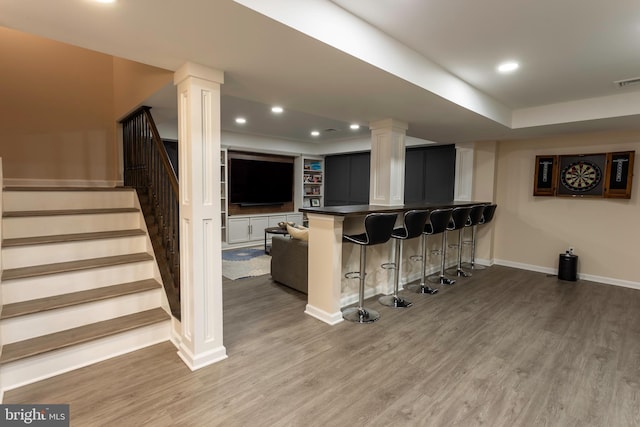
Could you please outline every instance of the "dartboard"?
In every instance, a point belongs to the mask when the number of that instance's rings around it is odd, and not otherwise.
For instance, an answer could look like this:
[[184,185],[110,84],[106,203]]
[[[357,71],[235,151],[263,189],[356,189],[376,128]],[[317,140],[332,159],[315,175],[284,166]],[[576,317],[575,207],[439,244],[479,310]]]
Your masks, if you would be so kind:
[[593,189],[601,182],[602,176],[601,170],[599,166],[589,161],[579,161],[570,164],[563,169],[560,176],[562,185],[569,190],[576,192],[586,192]]

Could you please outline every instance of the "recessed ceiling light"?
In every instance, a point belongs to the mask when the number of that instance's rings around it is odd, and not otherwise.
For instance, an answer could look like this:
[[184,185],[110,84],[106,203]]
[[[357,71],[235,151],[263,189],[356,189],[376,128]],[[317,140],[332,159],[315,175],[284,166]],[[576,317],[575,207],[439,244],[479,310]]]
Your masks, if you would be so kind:
[[316,130],[312,131],[311,131],[310,135],[315,137],[320,135],[320,132]]
[[237,117],[235,120],[236,123],[241,124],[245,124],[246,122],[246,118],[242,117]]
[[507,61],[509,62],[500,63],[502,64],[498,65],[497,70],[501,73],[509,73],[514,71],[518,69],[520,67],[519,66],[518,62],[512,61]]
[[110,3],[114,3],[117,1],[115,0],[95,0],[96,2],[101,3],[107,4]]
[[272,112],[278,114],[282,113],[284,111],[282,107],[278,106],[273,106],[271,109]]
[[358,130],[360,127],[360,125],[355,123],[350,125],[350,129],[354,130]]

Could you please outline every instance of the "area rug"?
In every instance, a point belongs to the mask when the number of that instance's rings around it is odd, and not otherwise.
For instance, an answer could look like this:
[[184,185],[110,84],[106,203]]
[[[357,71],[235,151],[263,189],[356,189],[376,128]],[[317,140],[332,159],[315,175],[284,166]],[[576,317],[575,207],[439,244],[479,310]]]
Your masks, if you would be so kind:
[[232,280],[263,275],[270,273],[270,263],[271,257],[265,254],[263,248],[242,248],[238,249],[228,250],[222,252],[222,275],[227,278]]

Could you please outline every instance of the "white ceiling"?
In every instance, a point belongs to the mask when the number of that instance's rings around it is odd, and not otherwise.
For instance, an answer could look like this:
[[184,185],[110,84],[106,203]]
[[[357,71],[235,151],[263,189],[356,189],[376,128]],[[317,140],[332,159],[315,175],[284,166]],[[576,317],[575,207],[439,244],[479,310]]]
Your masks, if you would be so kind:
[[[458,142],[548,135],[560,133],[618,129],[640,129],[640,85],[620,89],[613,81],[640,76],[640,8],[635,0],[486,0],[482,2],[446,0],[189,0],[174,1],[120,0],[113,6],[83,0],[45,0],[0,0],[0,25],[171,70],[190,60],[225,72],[222,105],[222,129],[313,142],[353,137],[347,125],[391,118],[408,122],[411,136],[439,142]],[[499,62],[509,59],[520,61],[521,68],[511,75],[499,75],[494,69]],[[277,118],[265,112],[272,103],[282,105],[287,111]],[[310,128],[337,129],[314,139],[307,134]],[[232,121],[236,114],[245,115],[249,121],[242,129]]]

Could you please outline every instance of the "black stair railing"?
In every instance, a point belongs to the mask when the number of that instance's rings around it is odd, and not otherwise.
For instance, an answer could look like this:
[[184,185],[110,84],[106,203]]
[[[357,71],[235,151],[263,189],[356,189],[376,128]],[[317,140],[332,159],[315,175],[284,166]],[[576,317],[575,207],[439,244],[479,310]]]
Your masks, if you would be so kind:
[[[163,276],[163,281],[170,281],[176,296],[179,296],[180,278],[179,237],[179,191],[178,180],[150,112],[150,107],[143,106],[133,112],[121,121],[123,128],[124,185],[135,188],[141,201],[144,212],[148,228],[155,228],[159,248],[154,245],[157,260],[162,255],[168,268],[170,278]],[[149,224],[148,215],[152,215],[155,224]]]

